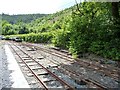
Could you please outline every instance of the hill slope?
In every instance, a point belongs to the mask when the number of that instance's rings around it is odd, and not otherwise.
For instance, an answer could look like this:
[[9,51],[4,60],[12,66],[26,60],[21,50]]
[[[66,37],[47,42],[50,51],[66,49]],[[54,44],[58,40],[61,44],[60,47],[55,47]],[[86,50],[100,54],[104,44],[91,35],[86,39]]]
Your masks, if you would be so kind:
[[47,16],[49,14],[28,14],[14,15],[2,14],[2,20],[5,20],[12,24],[14,24],[20,21],[24,22],[25,23],[29,23],[33,20],[38,19],[36,18],[40,18],[44,16]]
[[[2,34],[5,35],[11,35],[16,34],[25,41],[29,42],[42,43],[51,43],[60,48],[69,50],[70,53],[75,57],[83,57],[85,53],[86,54],[93,53],[100,56],[111,59],[116,60],[120,60],[120,25],[119,23],[120,19],[118,16],[118,19],[114,18],[114,15],[112,15],[112,3],[110,2],[106,3],[90,2],[84,2],[76,6],[78,7],[77,9],[75,5],[72,7],[53,14],[49,15],[48,16],[36,19],[29,23],[23,23],[23,22],[12,25],[5,21],[1,23],[3,27],[2,30]],[[120,11],[119,13],[120,7],[118,11],[119,16],[120,16]]]

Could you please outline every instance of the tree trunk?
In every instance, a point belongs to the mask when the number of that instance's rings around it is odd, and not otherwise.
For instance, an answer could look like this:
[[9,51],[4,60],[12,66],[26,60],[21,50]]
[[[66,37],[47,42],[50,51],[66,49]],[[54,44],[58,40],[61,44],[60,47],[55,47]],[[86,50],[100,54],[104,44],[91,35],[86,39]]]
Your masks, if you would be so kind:
[[119,17],[119,2],[112,2],[112,14],[114,18],[118,19]]

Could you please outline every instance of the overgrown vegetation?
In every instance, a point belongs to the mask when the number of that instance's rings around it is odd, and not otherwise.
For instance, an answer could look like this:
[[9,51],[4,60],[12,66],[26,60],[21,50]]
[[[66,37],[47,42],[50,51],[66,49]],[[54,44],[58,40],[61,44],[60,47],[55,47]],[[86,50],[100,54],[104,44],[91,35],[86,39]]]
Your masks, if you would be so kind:
[[[21,38],[25,41],[29,42],[40,43],[51,43],[58,47],[69,50],[72,54],[72,55],[76,57],[80,55],[80,54],[89,53],[93,53],[102,56],[106,58],[109,58],[113,60],[120,60],[120,2],[118,5],[118,10],[119,16],[114,13],[115,10],[112,10],[114,4],[110,2],[109,3],[91,2],[84,2],[64,10],[48,16],[37,19],[27,24],[20,22],[12,25],[6,21],[3,21],[2,24],[3,30],[2,28],[3,35],[19,36]],[[20,34],[18,35],[12,35],[14,34]]]

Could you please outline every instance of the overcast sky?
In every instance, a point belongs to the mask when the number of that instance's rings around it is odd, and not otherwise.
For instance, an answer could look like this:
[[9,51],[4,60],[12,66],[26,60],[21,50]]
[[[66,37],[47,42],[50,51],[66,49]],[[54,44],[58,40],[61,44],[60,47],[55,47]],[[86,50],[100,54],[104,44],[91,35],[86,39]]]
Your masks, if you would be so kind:
[[[47,14],[51,13],[55,13],[55,12],[63,9],[74,5],[75,4],[75,0],[0,0],[0,13],[11,14],[9,15],[16,14],[28,14],[43,13]],[[76,0],[79,2],[80,2],[80,0]]]

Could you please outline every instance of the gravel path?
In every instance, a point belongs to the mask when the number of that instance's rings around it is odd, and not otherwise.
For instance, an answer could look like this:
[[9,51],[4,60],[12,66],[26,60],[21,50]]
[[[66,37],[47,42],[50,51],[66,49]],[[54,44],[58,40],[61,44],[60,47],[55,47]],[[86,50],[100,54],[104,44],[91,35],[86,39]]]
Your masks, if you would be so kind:
[[3,88],[30,88],[20,69],[13,55],[8,46],[9,45],[4,45],[4,44],[0,42],[0,90]]
[[8,66],[7,57],[5,53],[5,48],[3,44],[1,42],[0,44],[0,89],[5,88],[10,88],[11,87],[13,82],[11,82],[10,77],[10,75],[12,71],[10,70],[8,70]]

